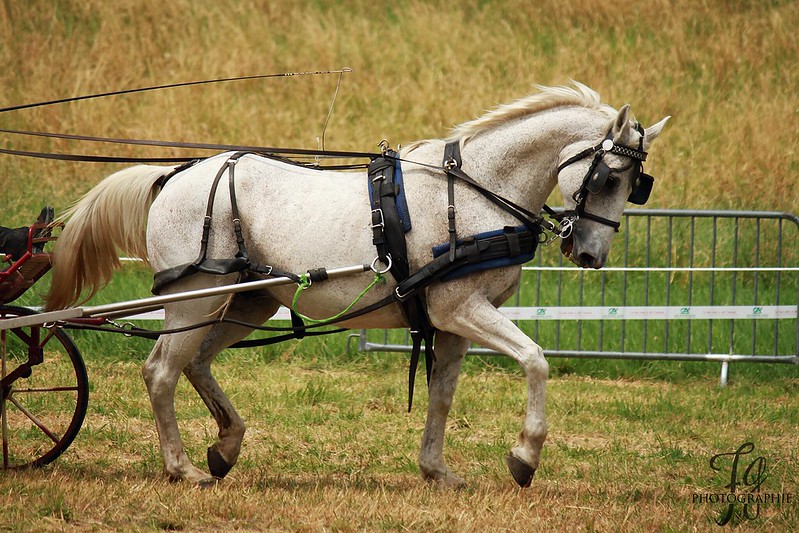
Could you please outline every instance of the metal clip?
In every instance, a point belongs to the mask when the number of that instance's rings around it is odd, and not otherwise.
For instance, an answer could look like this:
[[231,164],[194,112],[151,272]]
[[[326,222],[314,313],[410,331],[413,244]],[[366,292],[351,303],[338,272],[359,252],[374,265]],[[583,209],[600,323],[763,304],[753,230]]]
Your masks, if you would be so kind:
[[378,144],[379,149],[380,147],[381,153],[384,157],[390,148],[390,146],[389,141],[386,139],[382,139]]
[[[119,323],[109,319],[106,319],[106,323],[120,330],[131,330],[136,326],[130,322]],[[133,335],[129,333],[122,332],[123,336],[128,337],[133,337]]]
[[568,238],[572,233],[573,229],[573,225],[576,219],[572,217],[561,219],[559,227],[558,236],[562,239]]

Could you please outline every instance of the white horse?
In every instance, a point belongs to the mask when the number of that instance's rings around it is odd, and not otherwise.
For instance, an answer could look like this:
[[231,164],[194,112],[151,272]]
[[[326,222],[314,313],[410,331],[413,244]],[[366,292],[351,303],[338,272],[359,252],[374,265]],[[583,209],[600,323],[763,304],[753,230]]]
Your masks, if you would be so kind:
[[[456,127],[448,141],[459,141],[463,171],[486,188],[537,214],[557,183],[567,209],[574,209],[572,235],[564,251],[579,267],[602,268],[628,196],[635,190],[640,164],[629,156],[644,153],[661,131],[669,117],[644,130],[636,125],[627,105],[617,111],[601,102],[596,92],[577,82],[573,87],[547,88]],[[178,173],[161,188],[161,179],[175,168],[141,165],[110,175],[67,211],[68,221],[57,242],[48,309],[64,308],[105,285],[118,265],[119,251],[147,259],[156,272],[191,262],[197,257],[211,184],[230,154],[219,154]],[[251,154],[240,157],[235,167],[238,205],[244,237],[252,261],[298,274],[314,268],[373,263],[376,253],[372,240],[370,206],[365,173],[308,169]],[[425,289],[428,318],[437,330],[427,415],[418,462],[424,479],[449,487],[464,481],[448,469],[443,453],[444,431],[464,355],[471,341],[514,358],[525,370],[529,394],[522,430],[506,461],[517,483],[528,486],[538,465],[547,430],[545,415],[545,384],[549,369],[541,348],[496,309],[515,291],[520,279],[519,265],[476,272],[455,280],[435,282]],[[154,413],[166,475],[202,485],[221,479],[237,461],[246,427],[209,370],[217,353],[248,335],[252,328],[224,323],[159,337],[142,370]],[[442,163],[444,139],[415,142],[400,151],[406,196],[413,225],[406,241],[411,272],[431,261],[431,246],[447,242],[448,190]],[[290,285],[225,296],[165,304],[165,329],[187,326],[220,315],[262,324],[283,305],[290,306],[296,287]],[[219,425],[218,439],[209,450],[210,475],[194,466],[184,451],[174,409],[175,386],[182,372],[193,385]],[[492,204],[467,183],[455,182],[457,235],[466,236],[519,224],[515,218]],[[350,304],[370,281],[369,273],[315,284],[300,297],[298,311],[317,319],[334,315]],[[230,258],[237,252],[226,183],[215,196],[213,221],[207,246],[209,258]],[[353,328],[397,328],[409,326],[396,303],[341,324]],[[165,293],[237,283],[243,276],[197,273],[167,285]],[[608,167],[612,184],[586,193],[589,170],[596,166],[593,156]],[[390,282],[373,288],[355,307],[364,307],[389,295],[396,285]]]

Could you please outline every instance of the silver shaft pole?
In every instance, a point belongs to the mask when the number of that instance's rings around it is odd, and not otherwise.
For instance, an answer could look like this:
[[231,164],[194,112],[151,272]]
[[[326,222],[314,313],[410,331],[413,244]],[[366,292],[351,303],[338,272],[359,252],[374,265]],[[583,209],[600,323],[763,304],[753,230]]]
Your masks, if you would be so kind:
[[[162,306],[168,303],[236,293],[295,283],[289,278],[282,277],[221,286],[175,293],[171,294],[96,306],[84,307],[78,307],[26,316],[0,320],[0,330],[4,330],[78,318],[114,316],[125,316],[138,313],[145,309],[151,310]],[[370,270],[370,265],[358,265],[327,270],[328,278],[333,279],[363,273]]]

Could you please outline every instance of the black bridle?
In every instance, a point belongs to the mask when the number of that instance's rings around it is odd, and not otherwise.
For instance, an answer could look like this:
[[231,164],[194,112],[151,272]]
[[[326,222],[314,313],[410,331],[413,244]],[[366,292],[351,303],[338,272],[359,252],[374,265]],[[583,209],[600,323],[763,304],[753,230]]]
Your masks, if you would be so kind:
[[586,202],[589,194],[597,194],[609,183],[615,182],[618,178],[612,174],[612,170],[603,160],[605,154],[610,153],[626,157],[632,160],[631,164],[634,168],[632,191],[628,198],[629,202],[639,205],[645,204],[650,195],[654,180],[653,176],[643,173],[643,163],[646,159],[648,154],[643,149],[644,130],[640,124],[636,124],[635,128],[641,135],[637,149],[619,145],[614,143],[609,132],[601,143],[586,149],[571,157],[557,167],[558,173],[571,164],[593,155],[593,159],[579,189],[575,191],[572,197],[576,204],[574,209],[565,211],[558,215],[563,230],[581,218],[592,220],[611,227],[618,232],[620,223],[586,211]]

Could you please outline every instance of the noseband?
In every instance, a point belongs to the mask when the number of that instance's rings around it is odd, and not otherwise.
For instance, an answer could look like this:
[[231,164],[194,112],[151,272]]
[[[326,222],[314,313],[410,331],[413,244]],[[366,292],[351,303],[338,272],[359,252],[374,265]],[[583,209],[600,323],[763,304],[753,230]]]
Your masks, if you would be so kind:
[[611,227],[618,232],[620,226],[619,222],[610,220],[586,211],[585,206],[588,195],[599,193],[609,181],[613,183],[617,178],[611,174],[611,169],[603,160],[606,153],[611,153],[632,159],[631,165],[635,166],[632,191],[628,198],[630,202],[639,205],[645,204],[650,195],[654,180],[652,176],[643,173],[642,163],[647,159],[647,152],[643,151],[644,130],[640,124],[636,124],[635,128],[641,134],[638,149],[617,145],[613,142],[610,131],[600,144],[586,149],[568,159],[557,167],[558,173],[568,166],[587,157],[593,155],[593,159],[580,187],[572,196],[576,204],[575,209],[566,211],[557,216],[561,224],[561,232],[570,231],[571,226],[580,218],[592,220]]

